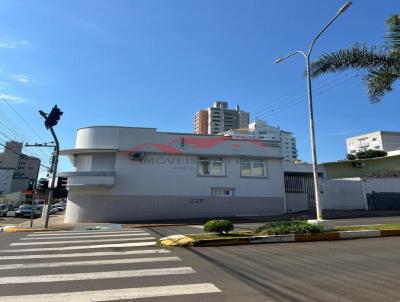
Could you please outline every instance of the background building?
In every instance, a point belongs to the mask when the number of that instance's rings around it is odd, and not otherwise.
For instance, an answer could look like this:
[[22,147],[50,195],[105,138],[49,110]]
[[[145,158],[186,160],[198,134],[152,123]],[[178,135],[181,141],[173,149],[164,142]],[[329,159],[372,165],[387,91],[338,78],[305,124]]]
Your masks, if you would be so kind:
[[242,128],[248,128],[249,124],[249,113],[241,110],[239,106],[234,109],[228,109],[228,102],[222,101],[218,101],[214,102],[213,106],[196,112],[194,119],[194,132],[197,134],[216,134],[225,131],[233,129]]
[[285,161],[293,161],[297,160],[298,154],[297,152],[296,141],[291,132],[283,131],[279,127],[275,127],[268,125],[265,121],[257,120],[250,124],[248,128],[243,128],[230,130],[220,133],[225,136],[230,136],[235,139],[255,139],[265,141],[276,141],[281,143],[282,151],[282,155]]
[[19,142],[13,141],[6,142],[6,146],[3,153],[0,153],[0,169],[4,169],[13,170],[12,182],[10,186],[9,192],[24,190],[27,188],[27,184],[31,181],[36,181],[38,174],[40,166],[40,159],[35,157],[29,156],[23,153],[22,154],[22,150],[23,144]]
[[346,139],[347,153],[350,154],[354,154],[361,151],[372,150],[380,150],[388,152],[398,150],[400,150],[400,132],[384,131],[377,131],[373,132]]
[[14,173],[14,169],[0,168],[0,195],[8,193],[11,191],[11,187]]

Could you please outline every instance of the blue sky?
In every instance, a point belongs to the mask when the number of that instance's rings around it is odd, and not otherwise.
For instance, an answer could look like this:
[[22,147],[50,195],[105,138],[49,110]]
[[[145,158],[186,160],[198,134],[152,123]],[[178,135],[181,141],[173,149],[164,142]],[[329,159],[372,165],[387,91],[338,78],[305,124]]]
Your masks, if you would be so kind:
[[[214,100],[226,100],[233,106],[238,104],[253,117],[266,119],[268,123],[294,133],[297,139],[300,158],[310,162],[307,103],[305,97],[304,64],[302,57],[294,57],[280,64],[271,63],[277,58],[297,49],[305,49],[313,36],[336,12],[345,1],[327,0],[279,0],[159,1],[148,0],[112,1],[50,0],[32,1],[2,0],[0,6],[0,93],[27,122],[29,128],[4,101],[0,101],[0,110],[21,127],[30,143],[38,141],[40,137],[50,141],[50,135],[43,125],[37,110],[49,111],[55,103],[65,112],[56,129],[63,148],[73,148],[77,128],[90,125],[114,125],[155,127],[162,131],[192,132],[194,114],[199,108],[208,107]],[[345,158],[345,137],[377,130],[399,130],[399,85],[378,104],[370,105],[361,79],[356,72],[326,76],[315,81],[315,103],[316,129],[319,161],[331,161]],[[355,42],[382,44],[385,33],[384,19],[389,15],[400,11],[399,0],[356,0],[351,8],[337,20],[316,45],[313,58],[317,58],[319,54],[345,47]],[[61,160],[61,170],[69,169],[68,160]]]

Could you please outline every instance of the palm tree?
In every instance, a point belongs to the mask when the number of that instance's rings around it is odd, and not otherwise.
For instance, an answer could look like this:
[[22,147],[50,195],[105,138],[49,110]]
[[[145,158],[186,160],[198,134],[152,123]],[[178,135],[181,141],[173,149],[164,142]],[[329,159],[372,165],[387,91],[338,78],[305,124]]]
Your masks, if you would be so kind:
[[323,74],[334,72],[341,72],[350,69],[363,70],[367,72],[364,78],[370,102],[379,102],[386,92],[392,91],[392,88],[395,82],[400,79],[400,15],[392,15],[386,21],[387,29],[386,44],[380,47],[374,46],[370,47],[364,44],[356,44],[348,48],[340,50],[335,52],[324,54],[316,61],[311,64],[311,73],[312,77],[317,77]]

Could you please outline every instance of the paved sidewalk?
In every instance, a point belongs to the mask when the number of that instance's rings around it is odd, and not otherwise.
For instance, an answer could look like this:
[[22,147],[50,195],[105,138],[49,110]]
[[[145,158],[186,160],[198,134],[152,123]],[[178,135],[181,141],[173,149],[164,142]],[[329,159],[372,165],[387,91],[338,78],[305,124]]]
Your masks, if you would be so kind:
[[[110,228],[114,229],[118,229],[122,228],[122,224],[100,223],[64,223],[64,213],[50,216],[49,223],[49,228],[55,230],[78,230],[83,229],[81,230],[94,229],[101,229],[105,228],[110,229]],[[33,229],[42,230],[44,227],[44,219],[39,218],[33,220]],[[16,228],[25,229],[31,229],[30,224],[30,220],[20,224]]]

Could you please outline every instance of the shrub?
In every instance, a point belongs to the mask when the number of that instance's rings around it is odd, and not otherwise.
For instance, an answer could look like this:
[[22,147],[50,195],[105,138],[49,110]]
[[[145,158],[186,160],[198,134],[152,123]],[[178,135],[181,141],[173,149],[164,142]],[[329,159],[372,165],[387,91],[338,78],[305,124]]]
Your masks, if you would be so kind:
[[260,227],[255,232],[265,235],[273,235],[296,234],[302,234],[319,233],[323,231],[323,226],[319,225],[313,224],[308,223],[307,220],[299,219],[293,219],[290,221],[273,222]]
[[212,221],[208,221],[203,227],[204,231],[206,232],[210,232],[217,233],[221,235],[224,233],[227,234],[234,229],[233,223],[231,221],[225,220],[210,220]]

